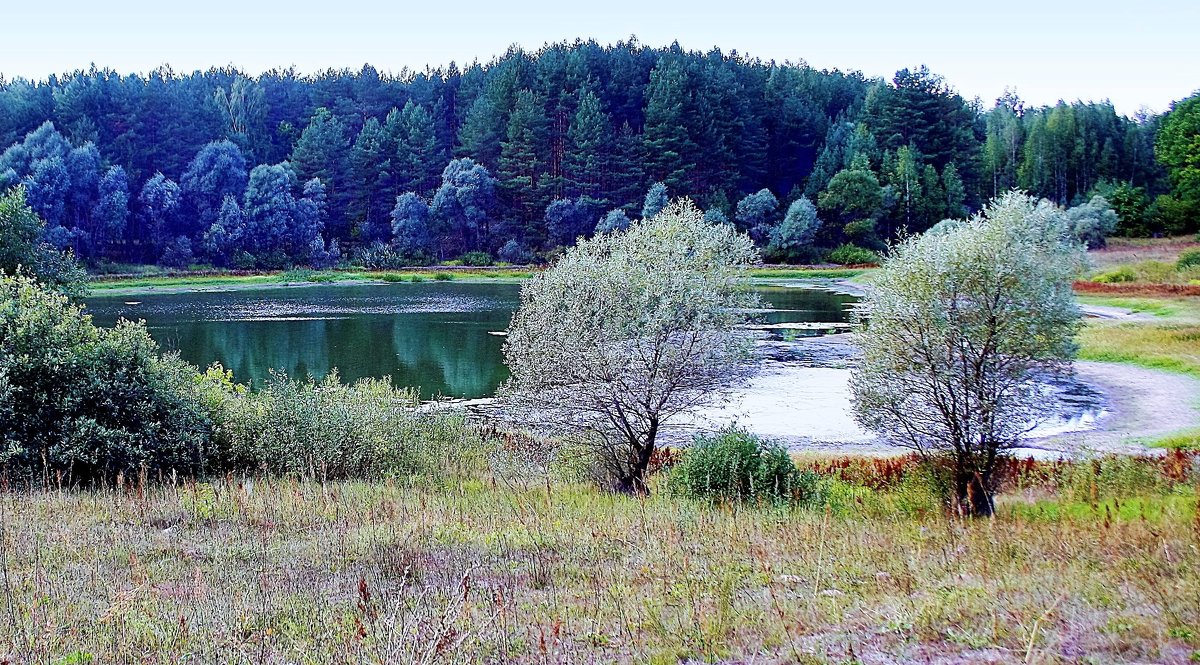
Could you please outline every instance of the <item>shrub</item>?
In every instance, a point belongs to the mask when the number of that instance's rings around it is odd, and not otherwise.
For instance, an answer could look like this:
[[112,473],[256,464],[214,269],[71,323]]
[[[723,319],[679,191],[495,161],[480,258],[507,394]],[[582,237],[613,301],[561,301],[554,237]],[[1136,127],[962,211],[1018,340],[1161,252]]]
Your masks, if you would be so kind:
[[1092,281],[1100,283],[1123,283],[1136,281],[1137,275],[1133,268],[1129,266],[1121,266],[1110,271],[1105,272],[1093,277]]
[[6,393],[0,413],[0,462],[11,470],[32,475],[62,472],[68,481],[90,483],[143,469],[194,473],[203,470],[203,454],[211,426],[193,392],[194,368],[172,355],[162,356],[142,324],[122,321],[113,329],[96,328],[80,307],[24,276],[0,277],[0,376],[4,376],[0,393]]
[[491,255],[486,252],[478,251],[474,251],[463,254],[460,258],[461,265],[468,266],[482,267],[492,265],[493,259]]
[[409,256],[398,251],[394,248],[383,243],[376,243],[359,248],[350,259],[352,264],[371,270],[387,270],[425,263],[425,257],[416,255]]
[[846,243],[832,250],[827,257],[829,262],[844,265],[872,264],[879,262],[879,255],[874,251],[854,245],[855,244]]
[[335,371],[323,380],[296,381],[277,373],[256,393],[232,382],[231,374],[216,364],[200,377],[201,392],[216,424],[212,454],[227,468],[334,478],[394,477],[421,474],[432,476],[467,465],[466,452],[472,448],[463,444],[477,439],[471,432],[462,413],[446,409],[420,409],[416,390],[394,388],[388,379],[363,379],[352,384],[343,384]]
[[682,495],[719,502],[788,500],[794,497],[813,494],[812,488],[817,485],[816,474],[800,474],[784,447],[736,428],[727,428],[711,436],[697,436],[692,447],[671,471],[670,486]]
[[436,281],[451,281],[454,279],[454,275],[452,273],[444,272],[437,272],[433,274],[433,279]]
[[499,251],[499,258],[503,261],[512,264],[522,265],[533,263],[534,258],[533,252],[514,239],[510,239],[503,245]]
[[178,268],[186,268],[194,259],[194,255],[192,245],[189,239],[185,236],[179,236],[164,248],[160,261],[162,265]]
[[1179,271],[1194,267],[1200,266],[1200,249],[1189,249],[1182,252],[1179,256],[1176,262],[1176,267]]

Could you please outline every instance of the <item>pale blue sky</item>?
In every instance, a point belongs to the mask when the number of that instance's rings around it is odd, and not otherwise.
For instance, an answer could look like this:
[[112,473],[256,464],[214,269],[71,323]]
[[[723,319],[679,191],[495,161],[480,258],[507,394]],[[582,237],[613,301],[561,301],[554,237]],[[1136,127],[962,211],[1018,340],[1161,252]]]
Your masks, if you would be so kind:
[[254,73],[277,66],[295,65],[301,71],[360,66],[367,61],[383,71],[489,59],[515,43],[534,50],[546,42],[581,37],[608,43],[636,34],[642,43],[658,47],[677,39],[685,48],[703,50],[716,46],[766,59],[804,61],[818,68],[858,69],[871,76],[890,76],[896,69],[926,63],[967,97],[981,96],[989,105],[1008,84],[1032,104],[1110,98],[1121,112],[1131,114],[1144,104],[1157,112],[1200,87],[1200,1],[1047,0],[1023,3],[952,1],[825,0],[821,2],[592,0],[585,2],[548,1],[512,2],[470,0],[421,2],[347,0],[291,1],[211,0],[181,4],[163,0],[57,1],[20,0],[5,9],[5,34],[0,43],[0,73],[35,78],[96,64],[124,71],[145,71],[167,62],[178,72],[231,63]]

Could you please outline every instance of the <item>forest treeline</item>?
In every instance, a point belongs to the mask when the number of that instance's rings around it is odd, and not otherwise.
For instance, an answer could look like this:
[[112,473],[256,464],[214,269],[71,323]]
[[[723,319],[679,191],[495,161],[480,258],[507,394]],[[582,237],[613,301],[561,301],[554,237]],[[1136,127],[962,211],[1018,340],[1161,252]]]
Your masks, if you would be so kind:
[[560,43],[532,53],[514,49],[492,62],[386,76],[370,67],[308,75],[281,69],[253,77],[228,67],[180,75],[165,67],[141,76],[94,68],[40,81],[0,81],[0,189],[21,186],[29,205],[47,222],[45,239],[95,265],[126,263],[260,267],[345,262],[379,266],[450,259],[527,261],[546,256],[580,236],[620,228],[677,196],[691,196],[714,221],[734,223],[776,260],[811,260],[840,245],[879,248],[902,229],[919,232],[948,217],[959,217],[1014,186],[1067,207],[1105,197],[1119,217],[1118,233],[1137,235],[1194,232],[1200,196],[1181,185],[1155,153],[1165,115],[1120,116],[1108,102],[1029,108],[1009,93],[990,106],[962,98],[945,80],[923,68],[899,71],[891,81],[747,58],[738,54],[647,48],[633,41],[604,46],[591,42]]

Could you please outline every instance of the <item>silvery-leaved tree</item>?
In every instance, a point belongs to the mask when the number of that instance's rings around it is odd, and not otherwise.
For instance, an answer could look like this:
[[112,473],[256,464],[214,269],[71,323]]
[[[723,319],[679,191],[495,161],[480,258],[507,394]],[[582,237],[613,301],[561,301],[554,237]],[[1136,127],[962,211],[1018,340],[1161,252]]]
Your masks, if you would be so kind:
[[743,325],[747,311],[758,301],[746,286],[744,268],[758,259],[750,239],[729,226],[705,224],[702,212],[687,200],[672,202],[654,218],[633,222],[627,230],[582,240],[549,269],[529,281],[522,290],[521,304],[510,326],[503,354],[512,376],[502,392],[509,407],[527,423],[550,434],[582,444],[592,453],[606,482],[618,491],[641,494],[647,490],[646,473],[662,426],[675,418],[719,397],[721,390],[750,371],[752,341]]
[[974,218],[940,226],[937,231],[905,239],[892,248],[861,306],[861,324],[856,335],[864,354],[851,379],[853,406],[858,422],[896,444],[948,463],[954,474],[954,490],[961,510],[980,515],[991,514],[995,464],[1048,412],[1044,379],[1070,372],[1080,314],[1070,287],[1085,261],[1082,245],[1073,237],[1061,208],[1013,191],[998,198]]

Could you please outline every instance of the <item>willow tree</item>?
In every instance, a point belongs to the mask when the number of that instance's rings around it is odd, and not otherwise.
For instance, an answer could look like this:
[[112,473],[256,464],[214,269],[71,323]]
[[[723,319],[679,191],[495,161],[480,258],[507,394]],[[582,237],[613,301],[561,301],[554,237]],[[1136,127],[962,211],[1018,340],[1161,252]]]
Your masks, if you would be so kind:
[[646,471],[663,426],[679,416],[719,397],[721,390],[749,371],[752,343],[743,326],[745,311],[757,302],[744,281],[743,269],[758,258],[750,239],[726,225],[706,224],[702,212],[688,200],[675,202],[651,219],[635,221],[624,232],[600,234],[571,248],[554,266],[532,279],[522,289],[521,304],[512,321],[503,353],[512,375],[503,392],[513,410],[550,433],[579,443],[592,453],[605,482],[620,492],[645,493]]
[[995,466],[1049,411],[1043,380],[1052,375],[1070,373],[1080,315],[1070,287],[1083,262],[1082,246],[1071,233],[1062,209],[1014,191],[995,200],[979,215],[900,242],[887,257],[862,305],[862,325],[856,335],[864,353],[850,380],[856,420],[895,444],[944,461],[953,469],[956,498],[963,509],[975,514],[991,514]]

